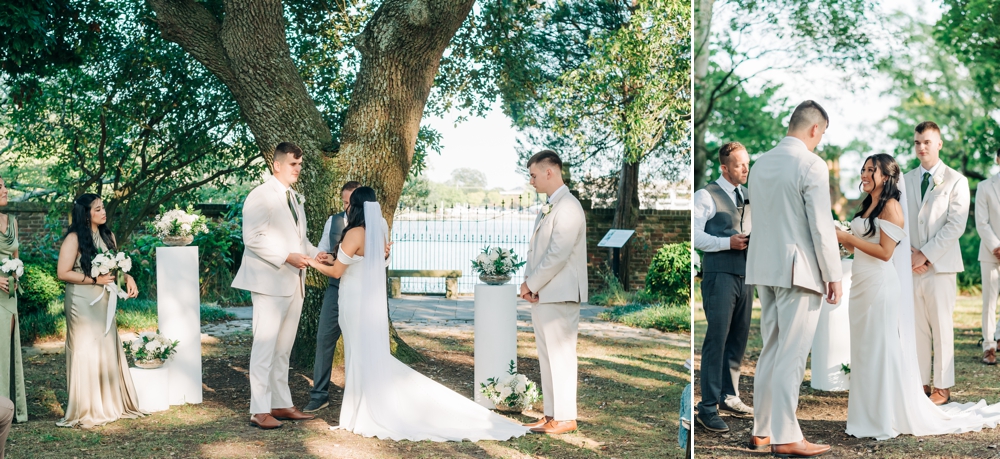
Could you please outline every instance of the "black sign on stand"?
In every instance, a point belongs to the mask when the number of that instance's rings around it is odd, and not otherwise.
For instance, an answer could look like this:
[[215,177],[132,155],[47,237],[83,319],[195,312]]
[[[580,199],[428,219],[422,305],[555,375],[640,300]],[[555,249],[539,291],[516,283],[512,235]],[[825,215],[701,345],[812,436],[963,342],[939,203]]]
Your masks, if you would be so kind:
[[635,232],[634,230],[618,229],[611,229],[602,239],[598,244],[598,247],[604,247],[613,248],[612,269],[616,277],[620,277],[620,249],[625,245]]

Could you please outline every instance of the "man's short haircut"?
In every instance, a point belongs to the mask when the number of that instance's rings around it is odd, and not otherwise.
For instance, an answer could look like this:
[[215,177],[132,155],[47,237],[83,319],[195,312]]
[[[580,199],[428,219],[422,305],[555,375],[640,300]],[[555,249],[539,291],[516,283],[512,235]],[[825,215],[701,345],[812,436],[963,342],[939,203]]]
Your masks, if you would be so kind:
[[553,166],[560,171],[562,170],[562,161],[554,151],[546,149],[535,154],[528,160],[527,167],[529,168],[536,163],[540,165],[547,164]]
[[342,186],[341,193],[348,191],[352,191],[356,189],[361,187],[363,185],[359,182],[355,181],[348,181]]
[[720,164],[727,164],[729,158],[731,154],[737,151],[742,150],[746,150],[745,146],[738,142],[735,141],[724,144],[719,150],[719,158]]
[[938,125],[932,121],[925,121],[918,124],[915,129],[915,133],[923,133],[928,130],[935,131],[940,135],[941,131]]
[[830,121],[827,112],[817,102],[810,100],[806,100],[798,105],[792,113],[788,130],[792,132],[810,128],[814,125],[818,125],[821,121],[825,121],[827,129],[829,127]]
[[303,154],[302,150],[298,146],[291,142],[281,142],[276,146],[274,154],[274,160],[276,161],[288,154],[292,154],[296,160],[297,159],[301,158]]

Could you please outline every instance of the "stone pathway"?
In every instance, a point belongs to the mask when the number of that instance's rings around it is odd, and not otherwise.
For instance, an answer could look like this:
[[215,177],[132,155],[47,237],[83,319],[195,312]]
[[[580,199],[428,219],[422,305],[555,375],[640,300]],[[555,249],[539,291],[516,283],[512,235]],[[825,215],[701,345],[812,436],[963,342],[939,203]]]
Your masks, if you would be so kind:
[[[436,333],[473,332],[474,300],[471,296],[457,299],[448,299],[438,296],[414,296],[389,299],[390,316],[397,330]],[[579,330],[581,335],[604,339],[629,340],[660,343],[671,346],[687,348],[691,345],[689,334],[661,332],[657,330],[634,328],[602,320],[597,317],[606,308],[585,303],[581,307]],[[235,315],[236,319],[222,323],[202,325],[202,343],[212,343],[219,337],[239,332],[250,332],[252,327],[252,307],[233,307],[225,309]],[[517,323],[519,331],[532,332],[530,303],[518,299],[517,306]],[[25,356],[41,354],[58,354],[63,352],[64,343],[60,342],[39,343],[25,350]],[[136,338],[134,333],[121,334],[122,340],[130,340]]]

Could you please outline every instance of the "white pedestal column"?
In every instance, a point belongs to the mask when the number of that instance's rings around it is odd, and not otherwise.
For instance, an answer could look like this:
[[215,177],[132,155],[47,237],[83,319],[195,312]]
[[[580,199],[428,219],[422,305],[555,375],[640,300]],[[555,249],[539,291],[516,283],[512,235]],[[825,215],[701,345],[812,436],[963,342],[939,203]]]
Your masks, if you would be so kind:
[[508,374],[509,364],[513,359],[516,366],[517,350],[516,286],[510,284],[497,286],[480,284],[475,286],[474,329],[474,400],[483,406],[491,409],[495,408],[494,404],[480,392],[481,384],[491,377],[498,378]]
[[850,322],[848,302],[851,284],[851,272],[853,260],[846,259],[841,261],[844,273],[842,283],[843,296],[839,304],[833,305],[823,301],[820,317],[812,348],[811,367],[811,388],[828,391],[844,391],[849,390],[849,376],[842,371],[842,364],[850,364]]
[[202,403],[203,398],[202,383],[201,338],[198,251],[198,247],[158,247],[156,256],[157,270],[157,280],[158,322],[160,334],[171,340],[180,341],[176,353],[164,366],[169,369],[169,404],[174,405],[189,403]]
[[150,413],[169,409],[169,371],[165,366],[160,368],[154,369],[129,368],[134,386],[136,390],[140,409]]

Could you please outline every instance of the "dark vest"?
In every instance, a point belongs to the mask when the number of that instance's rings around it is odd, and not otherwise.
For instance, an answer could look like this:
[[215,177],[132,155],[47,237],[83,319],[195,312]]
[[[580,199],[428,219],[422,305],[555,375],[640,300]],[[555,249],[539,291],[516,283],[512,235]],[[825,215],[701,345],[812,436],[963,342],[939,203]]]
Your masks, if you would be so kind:
[[[336,258],[338,254],[339,244],[343,231],[346,226],[344,221],[345,217],[344,211],[332,216],[329,235],[331,256],[332,254]],[[329,281],[329,285],[339,287],[341,280],[330,276]]]
[[[725,190],[718,184],[714,182],[705,187],[714,201],[716,209],[716,215],[705,223],[705,231],[708,235],[719,237],[729,237],[737,233],[750,234],[750,205],[746,203],[742,212],[736,206],[730,196],[734,190]],[[715,252],[705,252],[702,267],[702,272],[718,272],[746,276],[747,250],[730,250]],[[741,186],[740,191],[745,200],[747,189]]]

